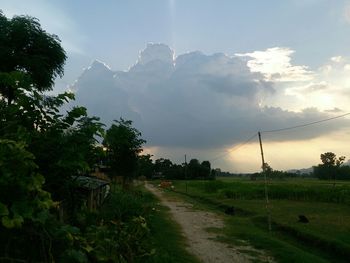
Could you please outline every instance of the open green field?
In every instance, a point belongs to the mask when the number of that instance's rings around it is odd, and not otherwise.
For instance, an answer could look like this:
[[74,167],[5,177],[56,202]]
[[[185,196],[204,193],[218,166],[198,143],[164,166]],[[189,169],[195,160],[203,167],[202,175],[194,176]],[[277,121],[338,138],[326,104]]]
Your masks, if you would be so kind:
[[[247,241],[254,246],[266,250],[280,262],[349,262],[350,256],[350,182],[340,181],[333,187],[333,182],[310,179],[292,179],[269,181],[268,188],[270,201],[269,206],[273,231],[269,232],[263,181],[253,181],[242,178],[219,178],[214,181],[175,181],[175,193],[189,201],[193,202],[202,209],[209,209],[223,214],[228,207],[234,207],[234,215],[225,215],[226,228],[218,233],[221,239],[232,244],[239,244],[243,241]],[[309,223],[298,222],[300,214],[307,217]]]

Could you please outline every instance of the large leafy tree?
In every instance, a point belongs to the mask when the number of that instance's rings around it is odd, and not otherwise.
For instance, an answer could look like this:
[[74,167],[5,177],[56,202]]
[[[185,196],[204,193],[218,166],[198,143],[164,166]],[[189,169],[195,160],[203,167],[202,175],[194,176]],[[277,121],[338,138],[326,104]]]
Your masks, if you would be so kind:
[[55,78],[63,75],[63,68],[66,57],[65,52],[61,46],[60,41],[56,35],[49,34],[42,29],[37,19],[26,16],[16,16],[11,19],[6,18],[0,11],[0,137],[17,141],[25,142],[29,151],[34,154],[36,163],[41,174],[45,176],[46,181],[44,186],[46,190],[50,191],[56,200],[62,200],[67,191],[70,180],[74,175],[86,173],[91,168],[94,154],[95,135],[102,135],[102,126],[95,117],[88,117],[86,109],[82,107],[76,107],[68,111],[66,115],[61,114],[60,107],[70,100],[74,99],[74,95],[70,93],[64,93],[57,96],[48,96],[44,92],[52,89]]
[[341,166],[344,162],[345,160],[345,156],[341,156],[337,158],[336,154],[332,152],[326,152],[322,154],[321,153],[320,158],[323,164],[318,164],[320,165],[314,167],[314,173],[318,178],[323,179],[331,179],[335,180],[340,171]]
[[63,68],[66,57],[65,50],[61,47],[59,38],[55,35],[49,34],[42,29],[37,19],[29,16],[14,16],[11,20],[4,16],[0,10],[0,93],[6,100],[9,105],[18,98],[16,92],[19,87],[30,89],[34,89],[38,91],[46,91],[52,89],[55,78],[63,75]]
[[329,167],[338,167],[344,162],[345,158],[345,156],[341,156],[338,158],[335,156],[337,155],[332,152],[327,152],[320,155],[321,160],[324,166]]
[[209,161],[203,161],[201,164],[201,176],[205,178],[210,178],[211,172],[211,165]]
[[188,177],[192,179],[199,179],[201,174],[201,167],[200,163],[198,159],[191,159],[188,165]]
[[135,173],[137,170],[137,165],[138,155],[143,151],[142,146],[146,141],[141,138],[141,134],[136,128],[132,127],[132,121],[121,118],[117,122],[116,120],[106,132],[104,143],[108,150],[108,156],[111,168],[111,176],[122,176],[125,187],[130,182],[135,175]]
[[[0,243],[5,245],[0,248],[0,257],[5,254],[9,261],[20,261],[24,258],[34,262],[52,262],[52,249],[54,237],[59,231],[60,227],[52,213],[54,204],[53,199],[57,201],[70,198],[74,192],[71,187],[75,175],[88,172],[95,159],[95,136],[103,133],[102,126],[96,117],[88,117],[85,107],[76,107],[70,110],[64,116],[60,111],[60,107],[65,103],[74,98],[73,94],[66,93],[55,96],[49,96],[43,92],[51,89],[55,78],[63,74],[63,66],[66,57],[57,37],[46,33],[40,26],[37,20],[33,18],[20,16],[8,19],[0,13],[0,195]],[[62,250],[55,245],[57,254]],[[58,245],[63,249],[68,246],[64,245]]]

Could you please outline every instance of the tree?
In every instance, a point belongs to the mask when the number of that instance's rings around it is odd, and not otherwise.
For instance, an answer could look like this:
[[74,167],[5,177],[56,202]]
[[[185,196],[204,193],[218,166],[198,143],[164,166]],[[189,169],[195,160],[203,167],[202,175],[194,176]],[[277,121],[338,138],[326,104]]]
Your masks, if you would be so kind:
[[154,172],[154,166],[152,158],[152,155],[148,154],[144,155],[140,155],[138,159],[138,176],[144,176],[148,179],[151,179]]
[[203,161],[201,164],[201,176],[204,178],[208,178],[209,180],[211,173],[210,175],[211,171],[211,165],[209,161]]
[[191,159],[187,167],[188,167],[188,172],[189,178],[194,179],[199,179],[199,178],[201,174],[201,166],[198,160],[199,159]]
[[337,159],[335,154],[332,152],[327,152],[320,155],[321,160],[324,166],[329,167],[338,167],[344,162],[345,158],[345,156],[342,156]]
[[74,178],[79,175],[87,174],[99,161],[97,154],[97,149],[95,146],[97,142],[96,137],[102,137],[103,130],[102,125],[97,117],[88,117],[85,108],[77,107],[68,112],[66,116],[59,117],[55,116],[53,122],[47,123],[45,129],[32,133],[29,148],[36,157],[35,161],[39,167],[39,171],[45,176],[45,189],[51,192],[54,200],[62,200],[72,196],[71,189],[74,185]]
[[120,118],[120,120],[111,125],[111,127],[107,130],[103,144],[107,147],[109,155],[109,160],[112,171],[111,172],[111,176],[123,176],[123,185],[127,186],[134,176],[137,169],[137,165],[138,155],[143,151],[142,146],[146,141],[141,138],[141,134],[136,128],[132,127],[132,121]]
[[59,38],[55,35],[49,34],[42,29],[37,19],[29,16],[15,16],[11,19],[6,18],[0,10],[0,94],[6,99],[8,104],[16,100],[17,96],[16,91],[20,87],[30,90],[34,89],[41,92],[51,90],[54,83],[55,78],[63,75],[63,68],[66,57],[65,52],[61,46]]
[[171,170],[173,166],[173,163],[168,159],[162,158],[158,158],[160,159],[155,160],[154,168],[155,172],[168,179],[170,179]]
[[335,181],[339,173],[341,166],[344,162],[346,157],[345,156],[341,156],[337,158],[335,153],[331,152],[326,152],[322,154],[321,153],[320,158],[323,164],[318,164],[320,165],[314,167],[314,175],[321,179],[329,179],[329,180],[333,179],[335,184]]

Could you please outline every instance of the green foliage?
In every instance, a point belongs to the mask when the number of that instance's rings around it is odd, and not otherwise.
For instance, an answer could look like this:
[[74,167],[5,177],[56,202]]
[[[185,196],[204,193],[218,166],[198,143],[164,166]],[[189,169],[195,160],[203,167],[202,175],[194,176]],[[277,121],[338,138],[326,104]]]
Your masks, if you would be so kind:
[[142,151],[142,146],[145,142],[145,140],[141,139],[141,134],[136,128],[132,127],[132,121],[128,120],[121,119],[115,122],[106,132],[104,144],[108,149],[108,158],[112,171],[112,176],[123,176],[125,182],[131,180],[135,176],[137,169],[137,164],[138,156]]
[[340,156],[338,159],[335,154],[331,152],[327,152],[320,155],[320,158],[322,162],[323,163],[313,167],[314,173],[315,176],[320,179],[327,180],[333,179],[334,181],[338,179],[342,180],[343,179],[350,179],[350,168],[347,167],[349,166],[340,166],[344,163],[345,157],[346,156]]
[[[93,166],[98,162],[98,158],[95,145],[96,141],[95,136],[103,134],[102,124],[98,122],[98,118],[92,117],[88,117],[84,108],[75,108],[69,112],[67,117],[55,118],[55,123],[50,127],[32,137],[32,141],[30,145],[31,151],[35,154],[37,163],[41,173],[46,175],[46,181],[45,188],[52,192],[55,199],[60,200],[66,199],[70,194],[70,188],[74,182],[74,176],[88,173]],[[67,121],[69,118],[69,124]]]
[[0,257],[5,254],[8,259],[47,262],[63,257],[63,262],[84,262],[86,242],[79,228],[57,222],[56,217],[56,205],[51,198],[68,201],[74,207],[75,193],[71,187],[74,181],[72,176],[88,172],[97,160],[95,150],[96,136],[102,136],[103,132],[102,125],[96,117],[88,117],[84,107],[76,107],[67,112],[65,116],[60,113],[60,109],[63,104],[74,98],[74,94],[66,93],[55,96],[44,95],[43,91],[50,90],[55,78],[63,74],[63,65],[66,57],[57,37],[43,31],[36,19],[28,17],[15,17],[9,20],[0,13],[0,76],[0,243],[4,244],[0,249]]
[[184,162],[182,165],[174,164],[168,159],[161,158],[156,160],[155,159],[154,170],[157,174],[161,175],[167,179],[215,179],[215,173],[212,173],[210,166],[211,166],[209,161],[204,161],[201,163],[196,159],[192,159],[187,166]]
[[125,222],[115,221],[109,221],[97,226],[91,226],[87,229],[86,238],[91,247],[90,257],[94,258],[97,262],[133,262],[138,259],[151,255],[151,249],[148,243],[149,230],[145,218],[138,216],[139,217],[134,217],[129,221]]
[[80,246],[80,250],[84,251],[90,260],[94,262],[129,262],[142,261],[142,259],[151,255],[153,249],[149,241],[150,237],[149,227],[147,222],[151,211],[150,207],[153,206],[148,196],[139,191],[123,191],[118,187],[114,187],[112,192],[109,198],[98,213],[92,213],[84,212],[80,217],[78,224],[82,232],[79,238]]
[[[63,75],[63,68],[66,57],[66,55],[60,44],[60,41],[56,35],[50,35],[42,29],[37,19],[27,16],[15,16],[11,19],[6,18],[0,11],[0,59],[2,62],[0,66],[0,73],[10,73],[14,78],[7,78],[3,79],[4,75],[0,74],[0,94],[7,99],[8,104],[17,99],[16,94],[16,89],[23,86],[40,91],[50,90],[56,77]],[[13,72],[18,72],[14,77]],[[24,76],[27,81],[22,81]],[[23,77],[17,77],[20,73]],[[30,84],[28,85],[28,79]]]
[[154,173],[155,168],[152,159],[151,160],[152,155],[148,154],[146,155],[140,155],[138,158],[138,168],[137,172],[138,176],[143,176],[149,179],[151,179]]
[[21,227],[25,220],[36,221],[43,221],[42,212],[47,210],[54,205],[49,193],[42,190],[42,186],[45,178],[36,172],[37,167],[34,162],[34,157],[32,154],[25,150],[25,145],[9,140],[0,140],[0,208],[2,225],[7,228]]
[[136,192],[126,191],[122,191],[118,190],[120,191],[115,191],[110,194],[109,200],[104,206],[100,213],[101,218],[109,220],[125,221],[129,220],[133,217],[141,216],[145,216],[146,214],[145,208],[143,204],[146,201],[142,193]]
[[[8,20],[0,11],[0,186],[0,261],[21,262],[141,262],[155,253],[150,240],[148,221],[151,208],[144,204],[149,201],[140,191],[128,192],[116,190],[105,203],[101,211],[87,212],[75,186],[75,178],[79,175],[88,174],[93,167],[102,163],[111,165],[116,175],[121,175],[128,179],[132,178],[139,166],[139,172],[151,176],[153,164],[149,156],[138,158],[144,142],[139,131],[131,126],[132,122],[121,119],[111,126],[107,132],[104,143],[108,148],[107,154],[98,144],[98,138],[106,135],[98,117],[90,117],[84,107],[74,107],[63,114],[61,110],[63,105],[75,97],[71,92],[52,96],[42,93],[51,89],[56,77],[63,75],[63,66],[66,56],[57,36],[46,33],[35,18],[20,15]],[[64,223],[58,221],[58,204],[62,208],[61,204],[67,204],[65,211],[69,216]]]

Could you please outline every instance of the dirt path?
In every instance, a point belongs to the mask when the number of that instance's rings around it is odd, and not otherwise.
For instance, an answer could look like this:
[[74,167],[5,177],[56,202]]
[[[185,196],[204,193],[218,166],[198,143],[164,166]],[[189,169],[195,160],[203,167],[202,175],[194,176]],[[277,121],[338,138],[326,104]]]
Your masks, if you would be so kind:
[[161,190],[151,185],[146,183],[145,186],[148,190],[155,194],[161,201],[163,205],[169,207],[174,219],[182,228],[184,235],[188,241],[188,248],[189,252],[197,256],[201,262],[208,263],[248,262],[250,262],[254,259],[252,256],[240,253],[235,247],[215,240],[216,234],[207,232],[206,228],[221,228],[225,225],[222,220],[216,214],[209,212],[194,210],[192,204],[181,201],[177,201],[165,196]]

